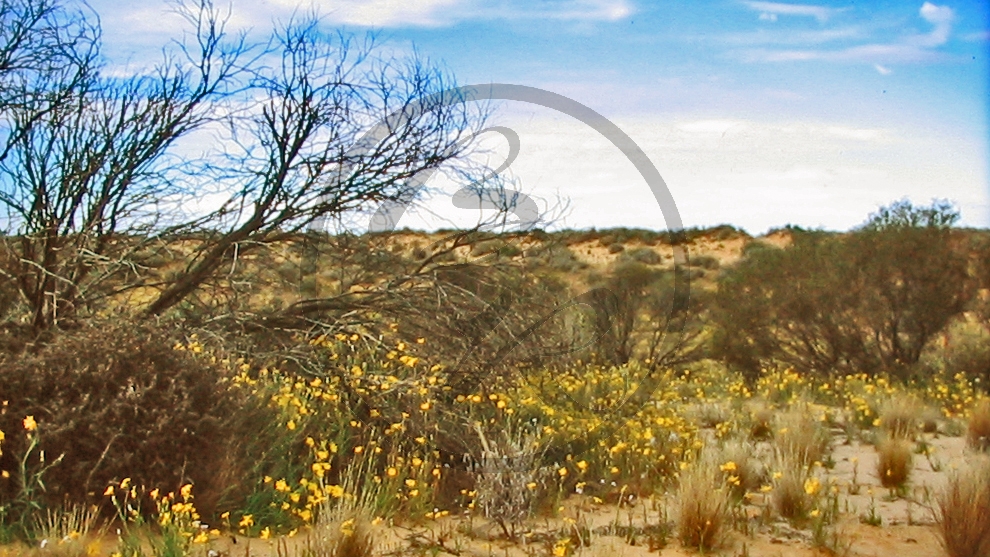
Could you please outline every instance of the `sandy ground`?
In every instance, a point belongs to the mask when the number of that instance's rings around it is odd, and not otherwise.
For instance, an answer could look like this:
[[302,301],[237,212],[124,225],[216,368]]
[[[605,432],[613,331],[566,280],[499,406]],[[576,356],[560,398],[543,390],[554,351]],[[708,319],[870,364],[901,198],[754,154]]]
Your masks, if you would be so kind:
[[[553,555],[552,544],[579,525],[590,543],[573,551],[573,555],[602,556],[697,556],[699,551],[681,548],[676,537],[673,499],[635,502],[621,508],[594,504],[590,497],[572,496],[562,504],[564,509],[557,517],[530,520],[517,542],[507,541],[496,526],[483,520],[452,517],[415,526],[375,526],[376,555],[451,555],[469,557],[519,557]],[[916,454],[910,486],[899,498],[880,486],[876,473],[877,453],[871,445],[856,443],[835,445],[833,454],[834,466],[824,477],[834,478],[840,490],[841,519],[835,526],[838,554],[853,557],[944,557],[932,515],[932,498],[944,485],[948,473],[963,462],[967,454],[964,438],[927,435],[924,440],[935,449],[931,459]],[[783,521],[764,522],[758,519],[767,503],[758,494],[744,507],[751,518],[748,533],[732,531],[723,546],[710,554],[729,556],[796,557],[833,554],[813,546],[811,530],[796,529]],[[305,532],[280,541],[226,537],[212,544],[220,557],[260,557],[301,555],[308,542]],[[664,547],[650,547],[649,527],[656,531],[661,522],[670,528]],[[866,525],[859,518],[871,507],[871,499],[883,526]]]

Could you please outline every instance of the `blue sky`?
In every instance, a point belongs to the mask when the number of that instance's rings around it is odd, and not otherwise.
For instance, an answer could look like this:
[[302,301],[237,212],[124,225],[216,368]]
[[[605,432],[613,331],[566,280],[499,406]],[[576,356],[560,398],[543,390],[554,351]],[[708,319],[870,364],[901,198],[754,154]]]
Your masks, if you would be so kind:
[[[905,196],[921,204],[938,197],[957,201],[967,226],[990,226],[990,159],[988,107],[990,12],[987,1],[918,2],[914,1],[789,3],[737,0],[650,2],[642,0],[499,1],[465,0],[341,0],[314,4],[329,25],[354,31],[377,30],[387,49],[418,53],[444,64],[463,84],[501,82],[536,86],[573,98],[610,118],[642,146],[668,184],[685,225],[735,224],[755,233],[787,223],[841,230],[857,225],[878,206]],[[645,182],[610,144],[576,121],[546,109],[506,103],[497,118],[520,134],[522,151],[511,170],[525,190],[537,196],[561,195],[570,199],[570,210],[562,224],[572,227],[642,226],[663,229],[666,223]],[[91,5],[101,15],[108,55],[119,64],[141,60],[181,28],[163,0],[142,0],[124,4],[109,0],[92,0]],[[314,6],[297,0],[233,0],[234,27],[263,30],[296,9]],[[505,150],[493,140],[494,151]]]

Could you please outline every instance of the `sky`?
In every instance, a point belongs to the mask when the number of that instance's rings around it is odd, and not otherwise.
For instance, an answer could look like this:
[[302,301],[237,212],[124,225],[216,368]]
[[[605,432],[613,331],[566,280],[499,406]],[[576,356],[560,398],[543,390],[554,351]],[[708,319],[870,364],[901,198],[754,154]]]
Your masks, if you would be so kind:
[[[571,98],[610,119],[640,146],[663,177],[684,226],[736,225],[755,235],[788,224],[841,231],[859,225],[880,206],[905,197],[921,205],[937,198],[956,202],[965,226],[990,227],[990,63],[990,4],[984,0],[925,2],[908,0],[795,3],[742,0],[659,1],[631,0],[338,0],[232,0],[232,29],[265,30],[299,10],[318,9],[327,27],[358,33],[376,31],[383,47],[400,55],[415,52],[450,70],[461,84],[511,83],[539,88]],[[552,227],[584,228],[624,226],[663,229],[671,226],[650,188],[623,153],[592,128],[567,115],[535,104],[500,102],[494,122],[517,132],[521,151],[508,170],[524,192],[538,199],[567,198],[567,211]],[[101,19],[107,56],[116,64],[135,64],[183,31],[166,0],[90,0]],[[509,152],[502,136],[487,134],[483,139],[495,160]],[[432,227],[425,213],[407,215],[400,226]],[[437,199],[431,211],[456,221],[449,199]]]

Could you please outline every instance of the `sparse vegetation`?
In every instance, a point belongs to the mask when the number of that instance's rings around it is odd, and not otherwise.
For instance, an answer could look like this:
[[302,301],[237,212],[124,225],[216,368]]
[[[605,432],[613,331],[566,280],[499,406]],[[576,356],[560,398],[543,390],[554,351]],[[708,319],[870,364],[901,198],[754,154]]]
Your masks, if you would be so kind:
[[[990,312],[977,294],[990,286],[984,232],[952,229],[959,215],[947,202],[920,208],[901,201],[879,210],[862,227],[845,234],[787,228],[759,241],[728,225],[663,232],[635,229],[546,232],[505,226],[520,200],[497,175],[476,183],[495,216],[467,230],[329,233],[310,226],[408,203],[428,192],[408,185],[442,165],[467,182],[491,174],[471,158],[471,141],[490,114],[436,94],[454,85],[444,70],[416,57],[393,59],[374,44],[322,32],[314,16],[277,26],[261,58],[240,38],[226,35],[224,14],[206,0],[175,5],[191,26],[185,43],[145,75],[113,76],[101,55],[99,25],[55,0],[0,2],[0,25],[31,40],[1,40],[0,65],[0,207],[7,215],[0,241],[0,542],[34,557],[227,557],[243,538],[270,540],[278,557],[370,557],[388,541],[391,554],[482,554],[458,545],[498,542],[560,557],[596,550],[599,537],[661,549],[669,540],[704,552],[727,546],[734,536],[776,535],[784,528],[819,549],[840,550],[835,523],[870,504],[861,521],[885,524],[871,490],[883,485],[905,497],[916,445],[935,475],[950,461],[932,457],[941,435],[968,417],[968,444],[984,452],[990,444],[986,326]],[[987,555],[990,494],[987,460],[965,453],[968,463],[938,500],[940,530],[951,556]],[[177,141],[209,124],[216,130],[217,152],[202,160],[183,160]],[[200,215],[161,211],[203,196],[203,183],[222,193],[218,208]],[[854,451],[872,451],[876,439],[877,475],[861,479]],[[367,126],[388,116],[376,148],[367,149]],[[595,514],[610,514],[607,527],[594,527]]]

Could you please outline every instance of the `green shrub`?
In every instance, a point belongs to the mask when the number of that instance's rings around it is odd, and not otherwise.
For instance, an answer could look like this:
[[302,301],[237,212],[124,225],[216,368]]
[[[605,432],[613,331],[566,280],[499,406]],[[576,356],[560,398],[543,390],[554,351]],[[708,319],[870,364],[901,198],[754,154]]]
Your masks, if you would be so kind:
[[648,265],[656,265],[662,263],[662,256],[651,248],[645,247],[637,247],[626,252],[623,256],[623,258],[631,261],[634,261]]
[[716,257],[709,255],[697,255],[699,256],[690,257],[688,263],[692,266],[710,270],[716,270],[720,268],[720,262]]

